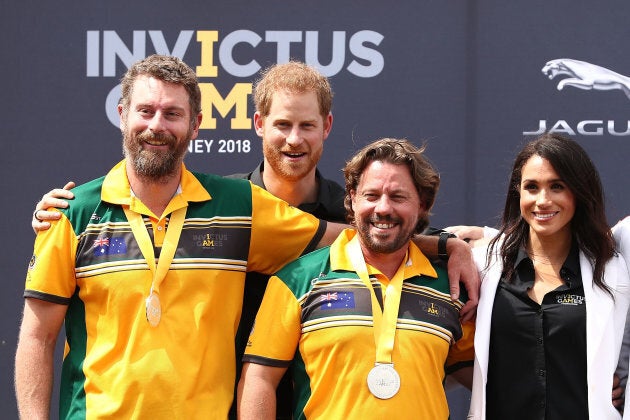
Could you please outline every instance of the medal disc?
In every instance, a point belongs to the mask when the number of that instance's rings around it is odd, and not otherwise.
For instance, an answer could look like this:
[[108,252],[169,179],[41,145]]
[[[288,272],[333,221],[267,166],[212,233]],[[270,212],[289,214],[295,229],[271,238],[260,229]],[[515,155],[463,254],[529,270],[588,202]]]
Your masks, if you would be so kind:
[[370,391],[374,396],[380,399],[388,399],[396,395],[400,388],[400,377],[394,368],[392,364],[376,364],[374,368],[371,369],[367,377],[367,384]]
[[152,293],[149,297],[146,298],[146,317],[148,322],[152,327],[156,327],[159,323],[161,318],[161,306],[160,302],[159,297],[156,293]]

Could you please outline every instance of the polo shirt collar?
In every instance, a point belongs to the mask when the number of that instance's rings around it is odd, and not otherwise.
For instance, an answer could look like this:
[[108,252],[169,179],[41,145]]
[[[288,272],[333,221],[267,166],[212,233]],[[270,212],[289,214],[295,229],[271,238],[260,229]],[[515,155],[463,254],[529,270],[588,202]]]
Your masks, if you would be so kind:
[[[126,159],[124,159],[113,167],[105,177],[103,184],[101,195],[101,199],[104,201],[124,206],[128,206],[134,211],[145,214],[151,214],[142,203],[133,194],[126,173]],[[187,206],[189,202],[198,202],[207,201],[211,199],[209,192],[204,188],[196,177],[186,169],[185,165],[182,162],[182,174],[178,190],[171,200],[165,212],[166,215],[179,208]]]
[[[321,176],[322,175],[317,167],[315,175],[318,181],[318,190],[316,202],[312,203],[303,203],[297,208],[306,207],[309,205],[322,206],[329,212],[337,205],[334,201],[335,199],[331,193],[330,184],[333,182]],[[266,190],[262,175],[264,168],[264,160],[250,173],[249,180],[254,184]]]
[[[562,272],[560,276],[564,279],[567,275],[572,274],[571,281],[577,284],[582,282],[580,262],[579,252],[580,252],[577,242],[573,239],[569,253],[561,268]],[[533,281],[533,263],[528,254],[524,246],[520,246],[515,262],[515,266],[519,275],[519,282],[525,283],[528,287]],[[521,271],[521,264],[527,264],[527,269],[532,271]],[[529,272],[531,274],[523,278],[520,277]]]
[[[562,266],[564,268],[568,269],[574,274],[580,274],[581,272],[580,264],[579,259],[579,249],[575,240],[572,243],[570,251],[567,257]],[[515,261],[515,267],[518,267],[522,262],[526,260],[531,262],[531,260],[525,248],[526,247],[520,247]]]

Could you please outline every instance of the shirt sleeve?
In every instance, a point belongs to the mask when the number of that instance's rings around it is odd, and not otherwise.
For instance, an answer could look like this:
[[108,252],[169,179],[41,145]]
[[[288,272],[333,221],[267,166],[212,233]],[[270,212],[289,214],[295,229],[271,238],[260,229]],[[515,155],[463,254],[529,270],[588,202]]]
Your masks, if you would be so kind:
[[474,340],[475,324],[473,320],[462,324],[462,338],[452,345],[449,351],[445,365],[447,373],[451,373],[464,366],[472,366],[474,358]]
[[[630,217],[626,217],[615,225],[612,230],[617,247],[617,249],[625,261],[626,265],[630,265],[630,239],[627,231],[630,229]],[[628,356],[630,353],[630,314],[629,312],[625,326],[619,361],[616,373],[620,379],[620,386],[625,387],[628,381],[629,360]]]
[[629,216],[617,223],[612,229],[612,230],[617,247],[618,250],[628,265],[630,266],[630,236],[628,233],[630,229],[630,216]]
[[26,279],[24,297],[35,298],[61,304],[69,304],[70,300],[76,289],[75,260],[77,245],[77,238],[68,219],[63,214],[60,220],[52,223],[50,229],[38,233],[35,242],[33,255],[29,264]]
[[309,214],[289,205],[284,201],[277,198],[259,187],[252,185],[252,221],[251,238],[248,262],[248,271],[255,271],[267,274],[273,274],[288,263],[297,258],[305,252],[313,249],[325,231],[326,223]]
[[295,354],[301,335],[301,311],[299,303],[288,287],[277,276],[271,276],[261,306],[259,310],[247,344],[243,361],[277,367],[288,367]]

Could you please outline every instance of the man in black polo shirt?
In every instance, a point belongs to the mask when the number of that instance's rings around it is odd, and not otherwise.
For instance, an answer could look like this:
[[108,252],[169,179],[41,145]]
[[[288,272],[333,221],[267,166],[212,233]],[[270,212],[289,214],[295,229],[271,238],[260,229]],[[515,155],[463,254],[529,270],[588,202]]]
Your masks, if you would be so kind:
[[[272,66],[263,72],[262,78],[257,81],[254,87],[254,99],[256,110],[254,117],[255,132],[262,138],[264,159],[255,170],[249,173],[231,175],[230,177],[245,178],[291,204],[321,219],[334,222],[345,223],[344,189],[336,182],[323,178],[316,167],[323,152],[323,144],[331,131],[333,119],[331,111],[333,94],[328,79],[311,67],[299,62],[291,62]],[[259,273],[247,273],[241,320],[236,341],[236,352],[239,365],[236,375],[240,377],[240,356],[244,353],[248,337],[263,296],[269,277]],[[292,410],[292,388],[289,375],[285,375],[277,388],[277,419],[290,419]]]

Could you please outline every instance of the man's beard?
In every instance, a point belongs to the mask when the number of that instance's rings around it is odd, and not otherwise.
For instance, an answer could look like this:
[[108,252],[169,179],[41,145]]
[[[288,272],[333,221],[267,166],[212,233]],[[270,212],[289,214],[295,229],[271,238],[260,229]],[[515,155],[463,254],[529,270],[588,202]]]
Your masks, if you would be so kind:
[[414,235],[414,230],[404,230],[400,232],[395,236],[386,240],[377,236],[372,236],[370,230],[372,222],[380,222],[384,223],[393,222],[402,223],[401,219],[388,216],[383,217],[372,217],[367,220],[356,220],[356,227],[359,235],[364,245],[374,253],[385,254],[392,253],[407,245],[409,241]]
[[[171,135],[160,133],[156,134],[146,130],[133,136],[126,132],[124,134],[124,144],[123,149],[125,157],[130,160],[137,175],[143,178],[155,181],[164,181],[175,175],[182,162],[188,146],[186,142],[179,143],[176,137]],[[168,145],[168,150],[156,150],[144,149],[143,145],[146,141],[153,142],[162,142]]]
[[[308,153],[308,161],[302,162],[299,164],[292,165],[285,159],[281,148],[279,148],[274,145],[263,142],[263,154],[269,166],[264,169],[271,169],[284,180],[292,182],[296,182],[301,180],[311,171],[316,167],[322,153],[322,149],[316,150],[308,149],[299,151]],[[293,150],[289,150],[289,152],[293,152]]]

